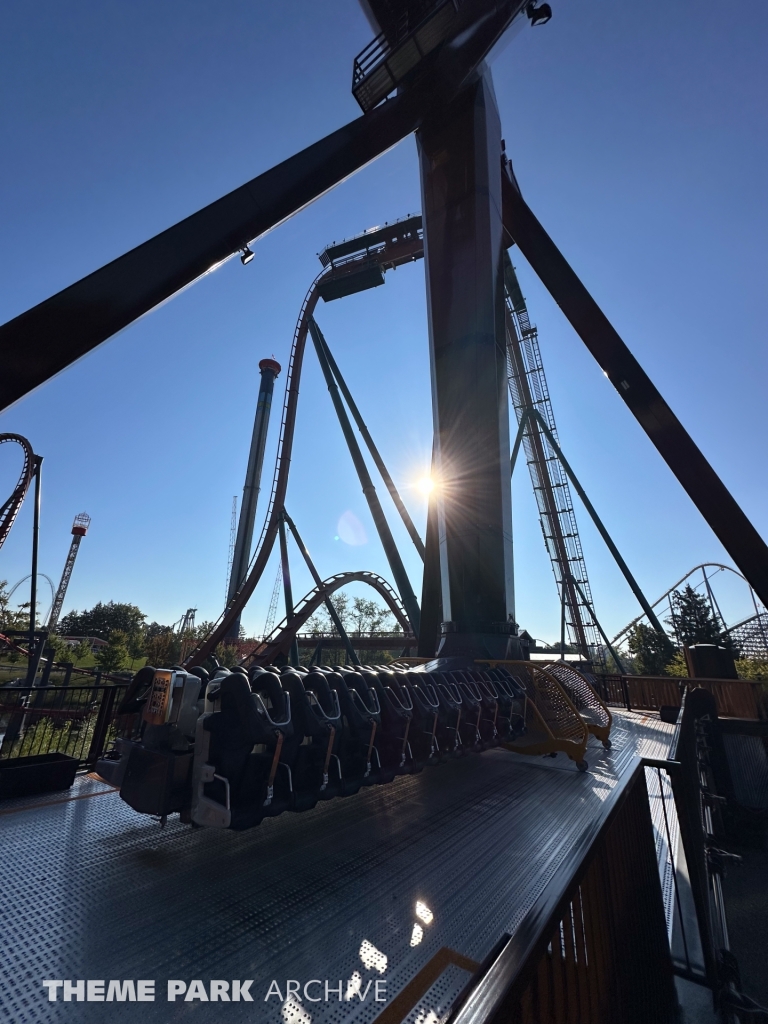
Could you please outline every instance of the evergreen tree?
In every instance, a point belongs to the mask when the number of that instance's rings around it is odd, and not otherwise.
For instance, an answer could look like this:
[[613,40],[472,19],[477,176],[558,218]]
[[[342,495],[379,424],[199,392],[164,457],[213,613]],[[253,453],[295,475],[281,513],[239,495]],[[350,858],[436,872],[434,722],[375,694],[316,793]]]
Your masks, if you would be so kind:
[[682,591],[676,591],[671,595],[672,613],[666,620],[677,638],[679,644],[688,646],[699,643],[724,645],[729,641],[721,639],[722,627],[715,617],[705,595],[696,592],[689,583]]

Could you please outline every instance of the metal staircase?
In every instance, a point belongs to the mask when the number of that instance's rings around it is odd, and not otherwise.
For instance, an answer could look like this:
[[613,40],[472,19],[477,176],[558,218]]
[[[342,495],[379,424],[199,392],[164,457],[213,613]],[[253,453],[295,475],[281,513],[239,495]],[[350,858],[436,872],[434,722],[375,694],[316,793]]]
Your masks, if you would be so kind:
[[[529,417],[523,435],[523,447],[539,512],[543,535],[565,611],[568,638],[582,656],[592,661],[603,662],[603,649],[598,629],[591,612],[578,592],[579,587],[590,606],[594,608],[568,480],[564,470],[537,422]],[[511,261],[505,251],[505,275],[508,383],[518,425],[526,408],[533,408],[542,416],[559,444],[558,436],[539,347],[537,329],[530,322],[526,305]]]

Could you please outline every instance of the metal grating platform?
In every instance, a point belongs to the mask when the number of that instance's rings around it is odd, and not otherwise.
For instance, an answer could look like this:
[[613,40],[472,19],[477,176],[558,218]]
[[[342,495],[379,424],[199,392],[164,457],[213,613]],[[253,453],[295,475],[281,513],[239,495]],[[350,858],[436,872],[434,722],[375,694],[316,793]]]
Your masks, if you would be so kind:
[[[455,761],[301,814],[284,815],[243,834],[193,829],[172,819],[165,829],[135,813],[99,783],[81,780],[77,791],[33,805],[0,805],[3,846],[0,900],[5,935],[0,982],[0,1023],[101,1024],[105,1021],[268,1021],[277,1024],[370,1024],[414,976],[444,948],[481,962],[505,931],[512,932],[569,851],[584,822],[600,814],[604,799],[636,756],[665,757],[673,728],[649,717],[617,712],[611,752],[590,741],[590,772],[581,775],[566,759],[529,758],[497,750]],[[155,1002],[74,1002],[48,1002],[42,979],[155,979]],[[252,1002],[166,1001],[166,980],[252,979]],[[470,976],[464,969],[449,964],[406,1017],[410,1024],[437,1024]],[[285,996],[285,979],[342,981],[345,998],[313,1003],[264,999],[274,978]],[[372,985],[364,1002],[354,991],[385,978],[387,1002],[374,1002]],[[418,901],[433,914],[429,923],[415,915]]]

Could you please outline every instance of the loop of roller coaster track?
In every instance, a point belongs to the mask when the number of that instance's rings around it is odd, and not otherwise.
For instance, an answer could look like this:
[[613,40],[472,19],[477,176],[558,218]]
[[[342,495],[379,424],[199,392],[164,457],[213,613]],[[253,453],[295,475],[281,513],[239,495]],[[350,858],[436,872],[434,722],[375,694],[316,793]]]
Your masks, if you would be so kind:
[[263,574],[277,536],[280,514],[284,504],[290,467],[299,392],[300,380],[309,322],[319,298],[318,285],[333,273],[332,266],[317,276],[304,299],[294,333],[288,368],[273,481],[266,515],[260,536],[245,579],[240,588],[229,602],[210,633],[198,645],[186,659],[185,666],[190,667],[200,664],[214,651],[246,604]]
[[10,433],[2,433],[0,437],[0,444],[8,442],[16,443],[22,448],[24,455],[24,463],[17,485],[9,498],[0,508],[0,548],[3,545],[13,525],[28,490],[34,474],[35,458],[33,450],[29,441],[21,435]]
[[327,579],[307,593],[295,608],[289,621],[286,617],[240,662],[255,665],[269,665],[277,655],[287,653],[290,644],[298,630],[325,601],[330,594],[352,582],[360,582],[365,583],[377,591],[387,604],[406,635],[410,632],[410,624],[395,592],[385,579],[372,572],[362,570],[338,573]]

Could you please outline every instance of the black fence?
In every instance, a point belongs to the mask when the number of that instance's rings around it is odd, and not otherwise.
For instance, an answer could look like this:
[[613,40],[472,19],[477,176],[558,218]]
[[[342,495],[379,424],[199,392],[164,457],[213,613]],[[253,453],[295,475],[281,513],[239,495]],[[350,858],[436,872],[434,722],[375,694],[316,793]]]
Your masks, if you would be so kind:
[[0,686],[0,759],[58,752],[77,758],[81,767],[91,767],[113,739],[130,729],[131,722],[118,720],[117,709],[129,683],[103,683],[97,675],[91,683],[66,686],[57,685],[37,686]]

